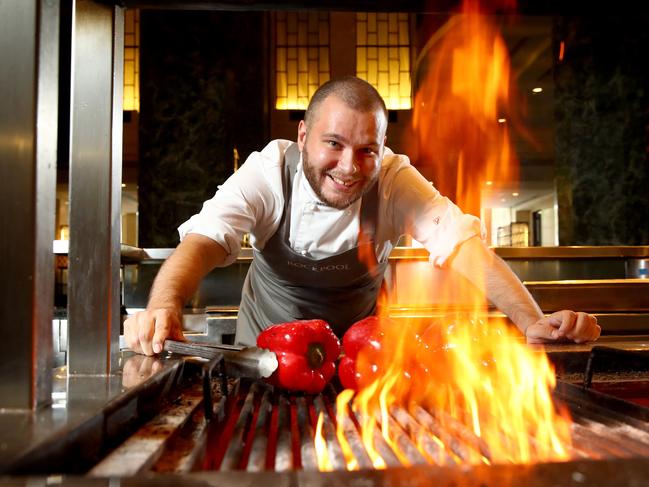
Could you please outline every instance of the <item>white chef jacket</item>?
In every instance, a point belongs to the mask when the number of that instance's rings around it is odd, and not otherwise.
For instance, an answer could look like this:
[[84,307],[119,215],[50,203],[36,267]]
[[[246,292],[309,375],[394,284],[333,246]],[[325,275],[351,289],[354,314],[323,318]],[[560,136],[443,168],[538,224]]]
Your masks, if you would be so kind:
[[[381,262],[386,259],[402,235],[409,234],[430,252],[430,262],[441,267],[463,241],[476,236],[484,237],[484,230],[478,218],[464,213],[447,198],[441,195],[411,164],[407,156],[395,154],[386,147],[379,174],[378,188],[379,202],[375,239],[377,259]],[[215,195],[204,203],[201,210],[178,228],[181,239],[189,233],[197,233],[213,239],[225,249],[228,255],[223,266],[233,263],[238,255],[244,234],[249,233],[251,246],[259,252],[276,231],[282,216],[284,201],[282,183],[283,155],[292,142],[287,140],[273,140],[261,152],[253,152],[239,169],[218,188]],[[315,259],[321,259],[356,247],[359,233],[361,199],[342,210],[327,206],[316,195],[306,178],[300,161],[293,185],[289,242],[293,250]]]

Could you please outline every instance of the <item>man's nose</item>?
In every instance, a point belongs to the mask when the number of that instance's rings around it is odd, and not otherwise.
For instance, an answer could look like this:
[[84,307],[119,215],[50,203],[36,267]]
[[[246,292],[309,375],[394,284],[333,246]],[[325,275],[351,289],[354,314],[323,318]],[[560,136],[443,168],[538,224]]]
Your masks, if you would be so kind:
[[359,167],[356,159],[354,151],[350,150],[344,150],[338,163],[338,168],[346,174],[352,175],[359,171]]

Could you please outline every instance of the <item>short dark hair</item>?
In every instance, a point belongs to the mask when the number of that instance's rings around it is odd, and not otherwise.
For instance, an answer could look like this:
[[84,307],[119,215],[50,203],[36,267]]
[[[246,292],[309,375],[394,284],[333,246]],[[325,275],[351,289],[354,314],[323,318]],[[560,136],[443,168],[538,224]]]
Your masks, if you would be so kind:
[[328,80],[318,88],[312,97],[306,110],[304,119],[307,127],[311,126],[316,116],[320,104],[329,96],[334,95],[341,100],[349,107],[355,110],[363,112],[372,112],[378,109],[383,112],[387,125],[388,117],[388,113],[384,100],[378,92],[370,83],[357,77],[351,76]]

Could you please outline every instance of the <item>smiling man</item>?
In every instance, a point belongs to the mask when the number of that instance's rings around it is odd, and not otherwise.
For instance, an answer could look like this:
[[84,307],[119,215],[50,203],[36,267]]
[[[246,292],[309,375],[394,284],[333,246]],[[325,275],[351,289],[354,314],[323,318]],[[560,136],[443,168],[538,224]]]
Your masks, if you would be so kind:
[[298,129],[298,146],[301,152],[304,175],[320,201],[336,209],[345,209],[363,195],[377,179],[384,148],[387,125],[387,112],[384,105],[374,98],[362,92],[350,91],[342,91],[336,96],[336,83],[324,86],[315,94],[305,115],[305,120],[300,122]]
[[166,337],[181,339],[182,307],[196,290],[202,278],[216,266],[227,266],[236,260],[244,233],[249,233],[254,255],[242,292],[236,335],[237,343],[252,345],[262,330],[275,323],[314,318],[326,319],[340,338],[350,325],[374,312],[389,254],[402,235],[409,234],[428,249],[431,263],[458,273],[473,281],[484,275],[488,299],[512,319],[531,343],[564,339],[580,342],[597,339],[601,330],[593,316],[565,310],[546,317],[511,270],[484,244],[479,219],[464,213],[418,173],[406,156],[393,154],[386,146],[387,110],[377,90],[361,79],[350,77],[327,82],[316,91],[298,128],[297,144],[286,140],[271,141],[262,151],[253,153],[204,205],[201,211],[179,227],[182,242],[157,274],[146,310],[125,321],[125,333],[129,347],[149,355],[159,352]]

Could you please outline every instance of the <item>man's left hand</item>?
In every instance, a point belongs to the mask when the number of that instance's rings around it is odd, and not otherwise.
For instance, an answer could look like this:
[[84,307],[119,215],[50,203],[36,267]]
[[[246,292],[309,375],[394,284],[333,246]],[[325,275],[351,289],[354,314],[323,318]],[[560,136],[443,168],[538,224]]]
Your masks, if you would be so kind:
[[601,328],[597,323],[597,319],[592,315],[582,312],[576,312],[568,310],[563,310],[554,313],[543,318],[528,327],[525,331],[528,343],[544,343],[569,340],[578,343],[597,340],[601,333]]

